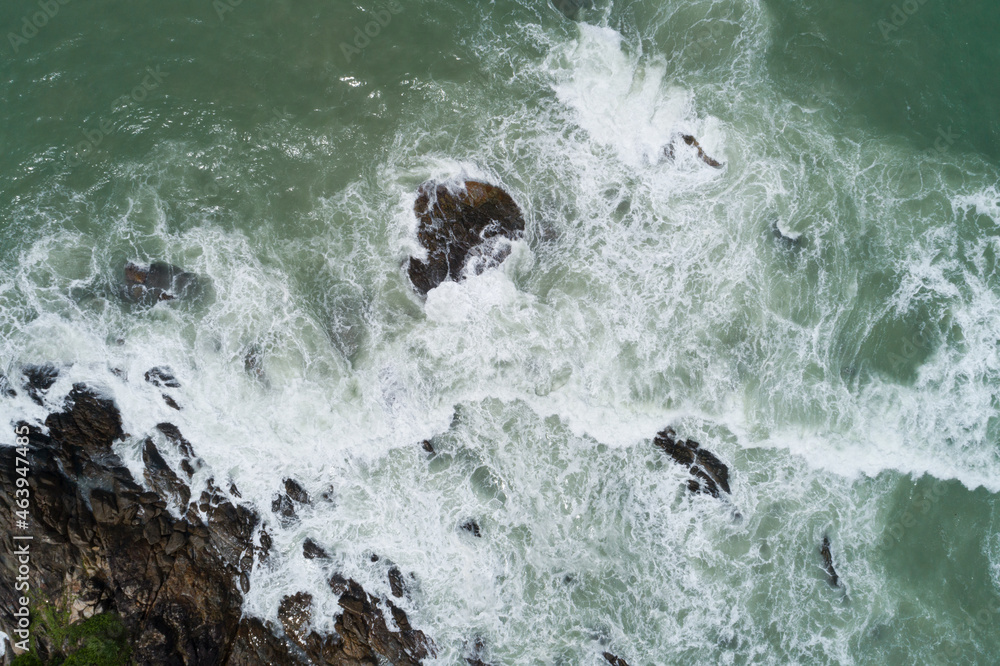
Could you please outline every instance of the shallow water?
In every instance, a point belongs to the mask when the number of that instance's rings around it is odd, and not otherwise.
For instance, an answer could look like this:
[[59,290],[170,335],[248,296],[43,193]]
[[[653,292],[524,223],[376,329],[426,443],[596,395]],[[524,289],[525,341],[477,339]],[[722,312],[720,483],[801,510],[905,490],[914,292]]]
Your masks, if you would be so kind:
[[[317,595],[319,628],[331,628],[338,606],[324,583],[334,569],[387,594],[386,559],[415,577],[406,612],[439,646],[438,664],[456,664],[478,637],[494,664],[600,664],[607,649],[634,664],[993,664],[1000,653],[1000,275],[1000,208],[996,29],[1000,10],[985,3],[922,3],[896,27],[892,3],[600,1],[571,21],[545,2],[401,1],[397,4],[70,2],[0,60],[0,212],[0,366],[13,377],[21,364],[51,361],[63,367],[54,398],[79,380],[103,387],[120,405],[131,438],[119,451],[138,470],[141,439],[164,419],[177,424],[208,464],[194,482],[231,478],[267,519],[279,556],[255,573],[245,612],[274,620],[281,597],[305,589]],[[401,267],[416,247],[413,201],[420,182],[471,177],[503,185],[526,214],[527,233],[500,268],[416,298]],[[164,260],[204,276],[212,283],[201,299],[138,307],[118,297],[121,267],[128,261]],[[722,500],[686,492],[686,473],[651,445],[653,434],[670,424],[730,465],[733,495]],[[272,516],[269,503],[289,475],[316,497],[333,492],[286,529]],[[142,374],[158,364],[177,371],[179,413],[167,407]],[[662,149],[679,134],[690,134],[725,167],[712,170],[680,143],[671,162]],[[38,6],[19,1],[0,6],[0,25],[15,32]],[[0,403],[0,418],[44,417],[23,395]],[[827,534],[843,590],[828,586],[818,549]],[[381,11],[390,18],[364,48],[344,49]],[[332,563],[303,559],[300,546],[308,536],[333,554]],[[483,527],[480,540],[458,528],[471,517]],[[260,374],[245,371],[250,350],[261,358]]]

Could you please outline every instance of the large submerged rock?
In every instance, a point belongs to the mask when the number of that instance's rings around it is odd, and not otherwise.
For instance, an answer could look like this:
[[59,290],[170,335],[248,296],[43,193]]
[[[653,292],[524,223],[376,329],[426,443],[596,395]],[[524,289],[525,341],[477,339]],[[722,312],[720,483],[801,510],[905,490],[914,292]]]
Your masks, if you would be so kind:
[[476,181],[466,181],[461,189],[429,181],[420,186],[414,208],[418,220],[417,237],[422,246],[428,250],[426,260],[411,257],[408,266],[409,277],[417,291],[424,294],[446,280],[461,281],[468,273],[477,274],[502,262],[510,253],[510,241],[522,238],[525,225],[520,209],[511,197],[499,187]]
[[154,261],[146,267],[129,261],[124,268],[125,288],[125,295],[129,300],[147,305],[162,301],[195,296],[200,288],[198,276],[173,265],[163,262]]
[[700,448],[699,443],[693,440],[683,440],[678,438],[674,429],[669,427],[658,433],[654,440],[654,444],[663,450],[676,462],[687,467],[693,478],[688,481],[688,488],[693,492],[699,492],[718,497],[720,488],[727,493],[731,493],[728,481],[729,474],[728,467],[710,452]]

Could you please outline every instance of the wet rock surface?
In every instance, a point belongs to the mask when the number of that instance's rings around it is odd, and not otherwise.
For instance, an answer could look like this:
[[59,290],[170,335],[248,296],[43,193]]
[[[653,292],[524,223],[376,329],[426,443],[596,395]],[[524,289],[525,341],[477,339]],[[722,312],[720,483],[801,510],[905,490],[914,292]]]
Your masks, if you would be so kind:
[[22,386],[32,400],[39,405],[43,405],[43,399],[55,382],[59,374],[58,370],[53,364],[44,364],[40,365],[27,365],[23,367],[21,372],[23,381]]
[[147,266],[128,261],[124,269],[125,295],[127,299],[137,303],[149,305],[162,301],[195,296],[200,288],[198,276],[173,265],[163,262],[153,262]]
[[[126,625],[134,663],[223,663],[240,623],[242,598],[233,583],[241,565],[230,549],[218,547],[226,540],[243,544],[250,538],[257,517],[246,508],[243,522],[203,521],[191,513],[179,520],[166,511],[166,500],[156,492],[148,492],[138,485],[113,451],[112,443],[123,438],[121,418],[113,402],[80,383],[68,395],[65,410],[46,417],[49,434],[28,426],[35,486],[31,531],[35,543],[46,545],[33,553],[37,589],[42,599],[83,599],[83,610],[75,603],[72,610],[79,618],[100,612],[116,612]],[[11,511],[14,496],[12,458],[5,455],[0,504]],[[2,630],[11,629],[14,590],[0,585]],[[14,561],[8,556],[0,557],[3,574],[13,581]],[[152,475],[163,474],[161,458],[151,458]]]
[[147,371],[144,376],[145,381],[157,387],[174,388],[179,388],[181,385],[176,378],[172,369],[166,366],[157,366]]
[[307,559],[329,559],[329,556],[325,550],[309,537],[303,542],[303,556]]
[[417,237],[420,243],[428,251],[426,260],[415,258],[409,259],[408,272],[412,284],[419,293],[424,294],[446,280],[461,281],[468,272],[478,274],[502,262],[510,254],[509,241],[521,238],[525,227],[524,219],[518,206],[505,191],[493,185],[476,181],[466,181],[463,189],[452,189],[446,185],[428,182],[420,186],[414,208],[418,220]]
[[473,536],[479,538],[481,537],[481,529],[477,521],[472,519],[466,521],[461,525],[461,529],[469,533]]
[[[157,425],[165,440],[148,437],[141,444],[147,490],[135,481],[112,447],[126,437],[115,403],[88,386],[77,383],[66,398],[63,410],[49,415],[44,422],[48,432],[24,422],[16,425],[27,437],[31,451],[33,486],[32,520],[28,532],[41,547],[31,552],[35,591],[50,604],[66,603],[71,624],[104,612],[121,617],[133,663],[208,665],[417,664],[434,649],[423,633],[412,628],[403,609],[368,594],[357,582],[335,577],[330,585],[338,592],[343,615],[337,620],[337,633],[321,637],[308,630],[311,599],[299,594],[282,603],[282,628],[242,615],[243,596],[249,589],[249,572],[265,554],[253,542],[259,518],[251,508],[234,502],[235,485],[227,495],[211,478],[197,501],[188,503],[191,493],[184,480],[188,472],[171,468],[170,459],[200,465],[191,445],[172,423]],[[0,458],[0,507],[9,514],[15,510],[15,455]],[[14,581],[18,567],[10,532],[0,537],[0,580]],[[0,584],[0,629],[12,635],[16,592],[11,585]],[[36,632],[39,656],[54,655],[50,637]],[[267,548],[270,537],[261,529],[260,544]],[[302,500],[303,489],[285,488]],[[162,447],[177,447],[168,457]]]
[[343,611],[336,623],[335,628],[340,640],[338,653],[344,661],[330,663],[352,663],[345,658],[354,659],[361,663],[378,664],[378,655],[396,665],[414,666],[435,653],[433,644],[421,631],[413,629],[405,612],[387,599],[385,605],[399,631],[389,629],[383,613],[380,600],[366,592],[356,581],[335,575],[330,581],[330,588],[340,596],[339,604]]
[[731,493],[728,481],[729,474],[728,467],[710,452],[700,448],[699,442],[679,439],[673,429],[668,427],[654,437],[654,444],[665,452],[676,462],[686,467],[694,478],[688,481],[688,488],[693,492],[699,492],[718,497],[720,489],[727,493]]
[[[723,164],[706,154],[694,136],[683,134],[678,137],[684,144],[693,148],[697,152],[697,157],[710,166],[714,168],[722,168]],[[663,155],[667,160],[672,161],[675,157],[675,149],[676,138],[671,140],[663,150]]]

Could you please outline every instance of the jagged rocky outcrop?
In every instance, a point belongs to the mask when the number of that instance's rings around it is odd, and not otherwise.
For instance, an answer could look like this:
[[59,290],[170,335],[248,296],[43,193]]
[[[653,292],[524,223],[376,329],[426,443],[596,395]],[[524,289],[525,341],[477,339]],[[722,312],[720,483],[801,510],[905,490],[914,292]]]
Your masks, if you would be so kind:
[[728,481],[729,474],[728,467],[713,454],[701,448],[698,442],[691,440],[683,440],[678,438],[674,429],[669,427],[657,434],[653,443],[665,452],[676,462],[686,467],[694,478],[688,481],[688,488],[693,492],[699,492],[718,497],[720,489],[728,494],[731,490]]
[[[698,158],[713,168],[721,168],[723,164],[706,154],[696,139],[690,135],[682,134],[678,136],[682,142],[688,146],[692,147],[696,150]],[[675,156],[675,146],[676,138],[670,141],[663,149],[663,155],[667,160],[672,161]]]
[[272,511],[277,515],[282,525],[289,525],[299,520],[295,507],[309,505],[310,501],[308,494],[305,490],[299,483],[292,479],[285,479],[284,484],[285,492],[279,494],[273,499],[271,507]]
[[162,301],[195,296],[200,289],[199,276],[167,263],[156,261],[146,266],[129,261],[124,268],[125,294],[126,298],[134,302],[149,305]]
[[[178,519],[167,511],[167,498],[159,492],[146,491],[134,481],[111,446],[124,437],[121,418],[112,401],[77,383],[68,396],[65,411],[52,414],[44,421],[49,434],[29,425],[31,473],[34,482],[29,533],[37,547],[32,554],[32,582],[40,599],[70,600],[71,620],[103,612],[116,612],[126,625],[134,663],[224,664],[240,622],[242,597],[233,582],[252,561],[240,560],[250,553],[249,542],[258,518],[251,510],[226,503],[227,520],[199,516],[195,510]],[[14,496],[12,457],[3,456],[0,502],[10,512]],[[162,457],[146,446],[156,487],[173,488],[176,480],[165,473]],[[14,590],[0,585],[0,621],[5,629],[11,626]],[[10,535],[5,535],[0,564],[5,580],[13,580]],[[42,653],[52,650],[42,639],[39,646]]]
[[428,251],[426,260],[413,257],[409,259],[408,272],[412,284],[419,293],[424,294],[446,280],[461,281],[468,273],[477,274],[502,262],[510,253],[509,241],[523,237],[525,225],[520,209],[508,193],[496,186],[476,181],[466,181],[461,189],[428,181],[420,186],[414,208],[418,220],[417,235],[419,242]]
[[390,629],[385,619],[381,600],[367,593],[356,581],[335,575],[329,581],[332,590],[340,596],[339,602],[342,612],[335,625],[335,634],[321,635],[311,629],[313,598],[311,594],[302,592],[284,597],[280,603],[278,616],[286,637],[306,656],[308,663],[320,664],[376,666],[387,661],[391,664],[403,666],[415,666],[434,653],[433,644],[423,633],[412,628],[405,612],[389,600],[383,601],[399,631]]
[[[299,636],[309,624],[292,622],[293,605],[283,615],[281,628],[242,615],[243,596],[249,589],[251,568],[264,558],[271,538],[261,529],[259,548],[252,543],[260,519],[252,509],[232,499],[240,495],[234,484],[227,495],[212,481],[194,502],[187,481],[202,463],[176,426],[164,422],[155,427],[161,437],[148,437],[141,442],[146,488],[137,483],[111,446],[125,437],[119,412],[111,400],[83,384],[74,385],[62,411],[48,415],[43,428],[20,422],[17,427],[28,433],[32,486],[31,522],[25,534],[32,536],[31,593],[62,608],[71,623],[103,613],[122,619],[132,664],[239,665],[243,666],[333,664],[417,664],[434,649],[429,639],[410,626],[406,613],[392,603],[372,597],[357,582],[334,576],[330,585],[339,595],[343,614],[336,623],[337,633],[306,640]],[[13,588],[18,565],[10,530],[0,538],[0,629],[13,636],[15,597],[24,593]],[[0,457],[0,506],[9,516],[16,509],[15,456]],[[56,655],[57,647],[44,632],[36,633],[38,657],[47,660]],[[308,499],[303,488],[293,482],[285,488],[299,499]],[[178,472],[166,460],[182,460]],[[398,587],[389,577],[394,594]]]

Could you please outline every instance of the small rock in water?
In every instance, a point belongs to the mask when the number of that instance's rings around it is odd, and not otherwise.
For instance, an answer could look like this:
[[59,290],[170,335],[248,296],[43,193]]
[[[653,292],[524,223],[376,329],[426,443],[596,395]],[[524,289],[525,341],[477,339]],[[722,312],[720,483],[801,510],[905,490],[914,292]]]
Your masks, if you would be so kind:
[[43,405],[43,397],[55,382],[58,377],[59,372],[54,365],[48,363],[40,365],[27,365],[22,368],[22,375],[24,379],[22,386],[34,402],[39,405]]
[[165,403],[170,407],[176,410],[181,410],[180,406],[176,402],[173,398],[166,394],[161,394],[163,398]]
[[461,525],[461,528],[466,531],[470,532],[473,536],[478,538],[481,537],[481,532],[479,524],[472,518]]
[[259,344],[251,344],[244,355],[244,369],[247,374],[254,379],[264,384],[267,384],[267,379],[263,367],[263,351]]
[[696,441],[678,439],[674,430],[669,427],[658,433],[654,440],[654,444],[665,451],[676,462],[689,468],[689,472],[698,479],[688,480],[688,488],[693,492],[702,492],[718,498],[720,488],[727,493],[731,493],[728,481],[728,467],[724,464],[712,453],[702,449]]
[[834,568],[831,547],[831,542],[828,536],[824,535],[820,550],[823,561],[824,567],[828,577],[828,581],[831,586],[836,587],[840,587],[839,577]]
[[428,453],[433,454],[435,453],[435,450],[431,441],[432,440],[424,440],[421,444],[423,450]]
[[623,659],[609,652],[604,651],[602,655],[607,662],[613,666],[629,666],[629,664]]
[[129,261],[124,268],[125,288],[125,297],[134,302],[146,304],[155,304],[156,302],[192,296],[198,290],[198,278],[195,274],[187,272],[180,268],[164,262],[153,262],[147,267]]
[[303,556],[307,559],[328,559],[329,556],[324,549],[317,544],[311,538],[307,538],[303,544]]
[[510,253],[509,241],[521,238],[525,227],[524,219],[518,206],[505,191],[493,185],[476,181],[465,181],[463,189],[453,190],[446,185],[427,182],[420,186],[414,208],[418,220],[417,235],[419,241],[427,250],[427,260],[409,258],[408,273],[414,288],[423,295],[446,280],[461,281],[469,271],[477,274],[500,264]]
[[303,504],[309,504],[310,501],[309,496],[305,489],[293,479],[287,478],[284,481],[285,490],[288,497],[297,502]]
[[164,366],[157,366],[147,371],[144,376],[146,381],[157,387],[166,388],[178,388],[181,386],[175,377],[171,368]]
[[[720,168],[724,165],[706,154],[695,137],[688,135],[680,135],[681,140],[687,145],[695,148],[697,152],[697,156],[705,163],[714,168]],[[670,161],[674,159],[675,155],[674,138],[663,148],[663,154],[666,159]]]
[[273,540],[269,533],[264,529],[262,529],[259,536],[260,548],[260,559],[266,559],[270,553],[273,544]]
[[398,567],[392,566],[388,571],[388,577],[392,594],[396,597],[399,598],[403,597],[406,591],[406,586],[401,572]]
[[295,508],[290,498],[286,494],[281,494],[272,501],[271,510],[278,515],[281,522],[286,525],[298,519]]

